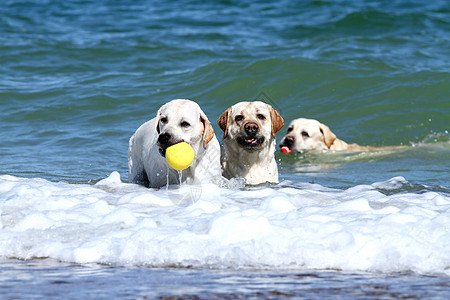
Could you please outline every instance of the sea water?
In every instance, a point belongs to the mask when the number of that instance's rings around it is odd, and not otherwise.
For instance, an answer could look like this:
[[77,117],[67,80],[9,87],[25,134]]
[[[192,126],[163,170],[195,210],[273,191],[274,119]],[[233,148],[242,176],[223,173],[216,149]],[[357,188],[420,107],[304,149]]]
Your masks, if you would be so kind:
[[[365,296],[394,294],[407,295],[410,291],[391,282],[385,288],[379,288],[382,273],[395,282],[409,280],[419,285],[411,296],[446,295],[450,266],[450,199],[449,194],[429,191],[421,193],[390,193],[411,185],[402,177],[396,177],[384,182],[355,186],[344,190],[329,188],[315,184],[284,181],[274,186],[247,187],[233,188],[211,184],[196,186],[183,185],[172,189],[150,189],[122,182],[119,173],[114,173],[94,185],[53,182],[42,179],[28,179],[6,175],[0,176],[1,214],[0,257],[31,261],[31,264],[3,262],[5,274],[28,274],[32,279],[18,278],[16,283],[27,286],[36,284],[33,280],[44,280],[44,290],[51,295],[55,291],[51,286],[83,284],[85,277],[102,283],[104,276],[115,278],[125,273],[133,282],[130,287],[122,284],[110,288],[107,295],[118,297],[124,288],[132,293],[126,296],[199,295],[203,297],[225,297],[235,293],[241,297],[256,296],[255,280],[260,286],[261,297],[272,293],[293,293],[292,285],[307,284],[305,289],[294,289],[297,296],[318,296],[317,292],[310,291],[316,284],[326,296],[331,290],[342,296],[358,293]],[[146,284],[138,289],[134,281],[141,276],[148,278]],[[9,296],[24,294],[23,290],[9,289]],[[424,278],[431,280],[435,288],[422,286]],[[88,292],[70,291],[72,297],[82,297]],[[280,276],[287,277],[282,285],[272,283],[280,280]],[[105,290],[92,287],[94,293],[105,293]],[[366,285],[362,292],[354,280]],[[10,275],[5,275],[6,284],[10,289]],[[241,290],[232,287],[241,281]],[[94,267],[92,263],[111,267]],[[180,277],[193,277],[181,282]],[[55,261],[66,263],[60,266]],[[373,279],[375,283],[367,285]]]
[[2,223],[0,256],[20,259],[51,258],[66,262],[133,266],[215,268],[221,269],[236,268],[322,269],[392,273],[399,272],[413,272],[423,274],[449,274],[449,256],[450,196],[435,192],[387,194],[383,192],[409,185],[403,177],[396,177],[384,182],[357,186],[344,190],[333,189],[314,184],[285,181],[274,187],[230,189],[211,184],[199,186],[181,186],[177,192],[191,198],[187,206],[178,206],[176,194],[165,189],[151,190],[121,181],[119,173],[113,172],[109,177],[92,186],[50,182],[42,179],[27,179],[4,175],[0,179]]
[[[404,297],[449,298],[450,259],[449,212],[450,139],[449,135],[450,5],[448,1],[277,1],[206,2],[184,1],[157,3],[150,1],[126,3],[106,1],[0,1],[0,290],[4,298],[148,298],[178,297],[219,298],[343,298],[347,297],[376,298]],[[317,118],[346,142],[374,146],[402,146],[406,148],[359,153],[307,152],[291,154],[276,153],[281,183],[247,186],[238,180],[150,189],[127,183],[127,141],[139,126],[156,115],[159,106],[174,98],[189,98],[199,103],[213,125],[218,140],[223,136],[216,119],[231,105],[242,100],[263,100],[279,111],[287,123],[298,117]],[[277,135],[278,142],[285,133],[287,125]]]

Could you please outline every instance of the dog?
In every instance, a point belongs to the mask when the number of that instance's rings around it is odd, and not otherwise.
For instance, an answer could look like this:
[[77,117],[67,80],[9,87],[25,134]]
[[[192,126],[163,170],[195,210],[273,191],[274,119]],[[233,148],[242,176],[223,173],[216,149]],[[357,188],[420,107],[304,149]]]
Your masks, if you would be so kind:
[[159,188],[169,184],[181,184],[179,173],[170,167],[165,158],[165,152],[168,147],[183,141],[189,144],[194,149],[194,160],[188,168],[182,171],[182,183],[195,184],[221,176],[220,155],[220,146],[212,126],[207,117],[198,104],[190,100],[184,99],[175,99],[163,105],[158,111],[156,117],[139,127],[129,140],[128,158],[129,176],[129,182],[138,184],[153,188]]
[[[299,152],[303,150],[331,150],[368,151],[377,150],[381,148],[361,146],[356,144],[348,144],[344,141],[337,138],[335,134],[325,125],[316,120],[312,119],[299,118],[292,121],[288,127],[287,135],[283,137],[280,143],[280,148],[287,147],[286,152]],[[391,149],[395,147],[384,147]]]
[[237,177],[245,179],[246,183],[253,185],[267,182],[274,183],[278,183],[278,168],[275,159],[274,154],[276,147],[275,134],[281,129],[284,124],[284,120],[278,112],[269,105],[260,101],[252,102],[240,102],[230,107],[219,117],[218,122],[219,127],[224,131],[223,140],[221,144],[221,154],[222,174],[225,178],[229,179]]

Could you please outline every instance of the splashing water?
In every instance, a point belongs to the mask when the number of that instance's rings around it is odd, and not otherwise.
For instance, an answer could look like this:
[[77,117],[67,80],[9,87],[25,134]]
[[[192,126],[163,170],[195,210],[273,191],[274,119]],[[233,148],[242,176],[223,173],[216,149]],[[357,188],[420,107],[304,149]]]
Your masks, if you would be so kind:
[[[119,173],[115,172],[94,186],[79,184],[54,183],[41,179],[25,179],[5,175],[0,177],[0,198],[4,199],[1,209],[2,229],[0,233],[0,256],[23,259],[48,257],[67,262],[135,265],[231,268],[334,269],[350,271],[406,272],[450,274],[450,233],[450,198],[447,193],[428,191],[420,193],[407,192],[411,185],[404,178],[398,177],[385,182],[356,186],[345,190],[331,189],[318,185],[285,181],[276,186],[235,189],[222,188],[214,184],[203,184],[197,201],[180,206],[175,204],[169,189],[156,190],[121,182]],[[189,193],[191,186],[181,185],[179,193]],[[403,191],[395,194],[383,192],[406,187]]]

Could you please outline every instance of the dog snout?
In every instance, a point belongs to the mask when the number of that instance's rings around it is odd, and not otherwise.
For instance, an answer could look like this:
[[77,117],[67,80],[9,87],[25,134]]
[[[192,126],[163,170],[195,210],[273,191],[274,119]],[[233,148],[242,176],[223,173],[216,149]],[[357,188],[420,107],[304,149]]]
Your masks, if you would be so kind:
[[292,136],[286,136],[282,142],[282,146],[283,145],[290,147],[294,144],[295,138]]
[[244,129],[247,134],[247,135],[252,136],[256,135],[257,131],[258,133],[259,128],[257,124],[253,122],[249,122],[244,125]]
[[170,133],[161,133],[158,138],[158,143],[161,145],[168,145],[172,137]]

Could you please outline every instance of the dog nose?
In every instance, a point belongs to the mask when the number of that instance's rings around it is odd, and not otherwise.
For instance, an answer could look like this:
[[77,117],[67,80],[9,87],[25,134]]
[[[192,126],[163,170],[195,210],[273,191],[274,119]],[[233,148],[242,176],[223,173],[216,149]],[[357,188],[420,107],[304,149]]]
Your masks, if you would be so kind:
[[171,138],[171,134],[167,133],[161,133],[158,138],[158,143],[162,145],[167,145],[169,142]]
[[259,128],[257,124],[253,122],[249,122],[244,125],[245,132],[249,135],[255,135],[258,131]]
[[294,142],[295,138],[292,136],[286,136],[284,139],[283,144],[287,146],[292,146]]

